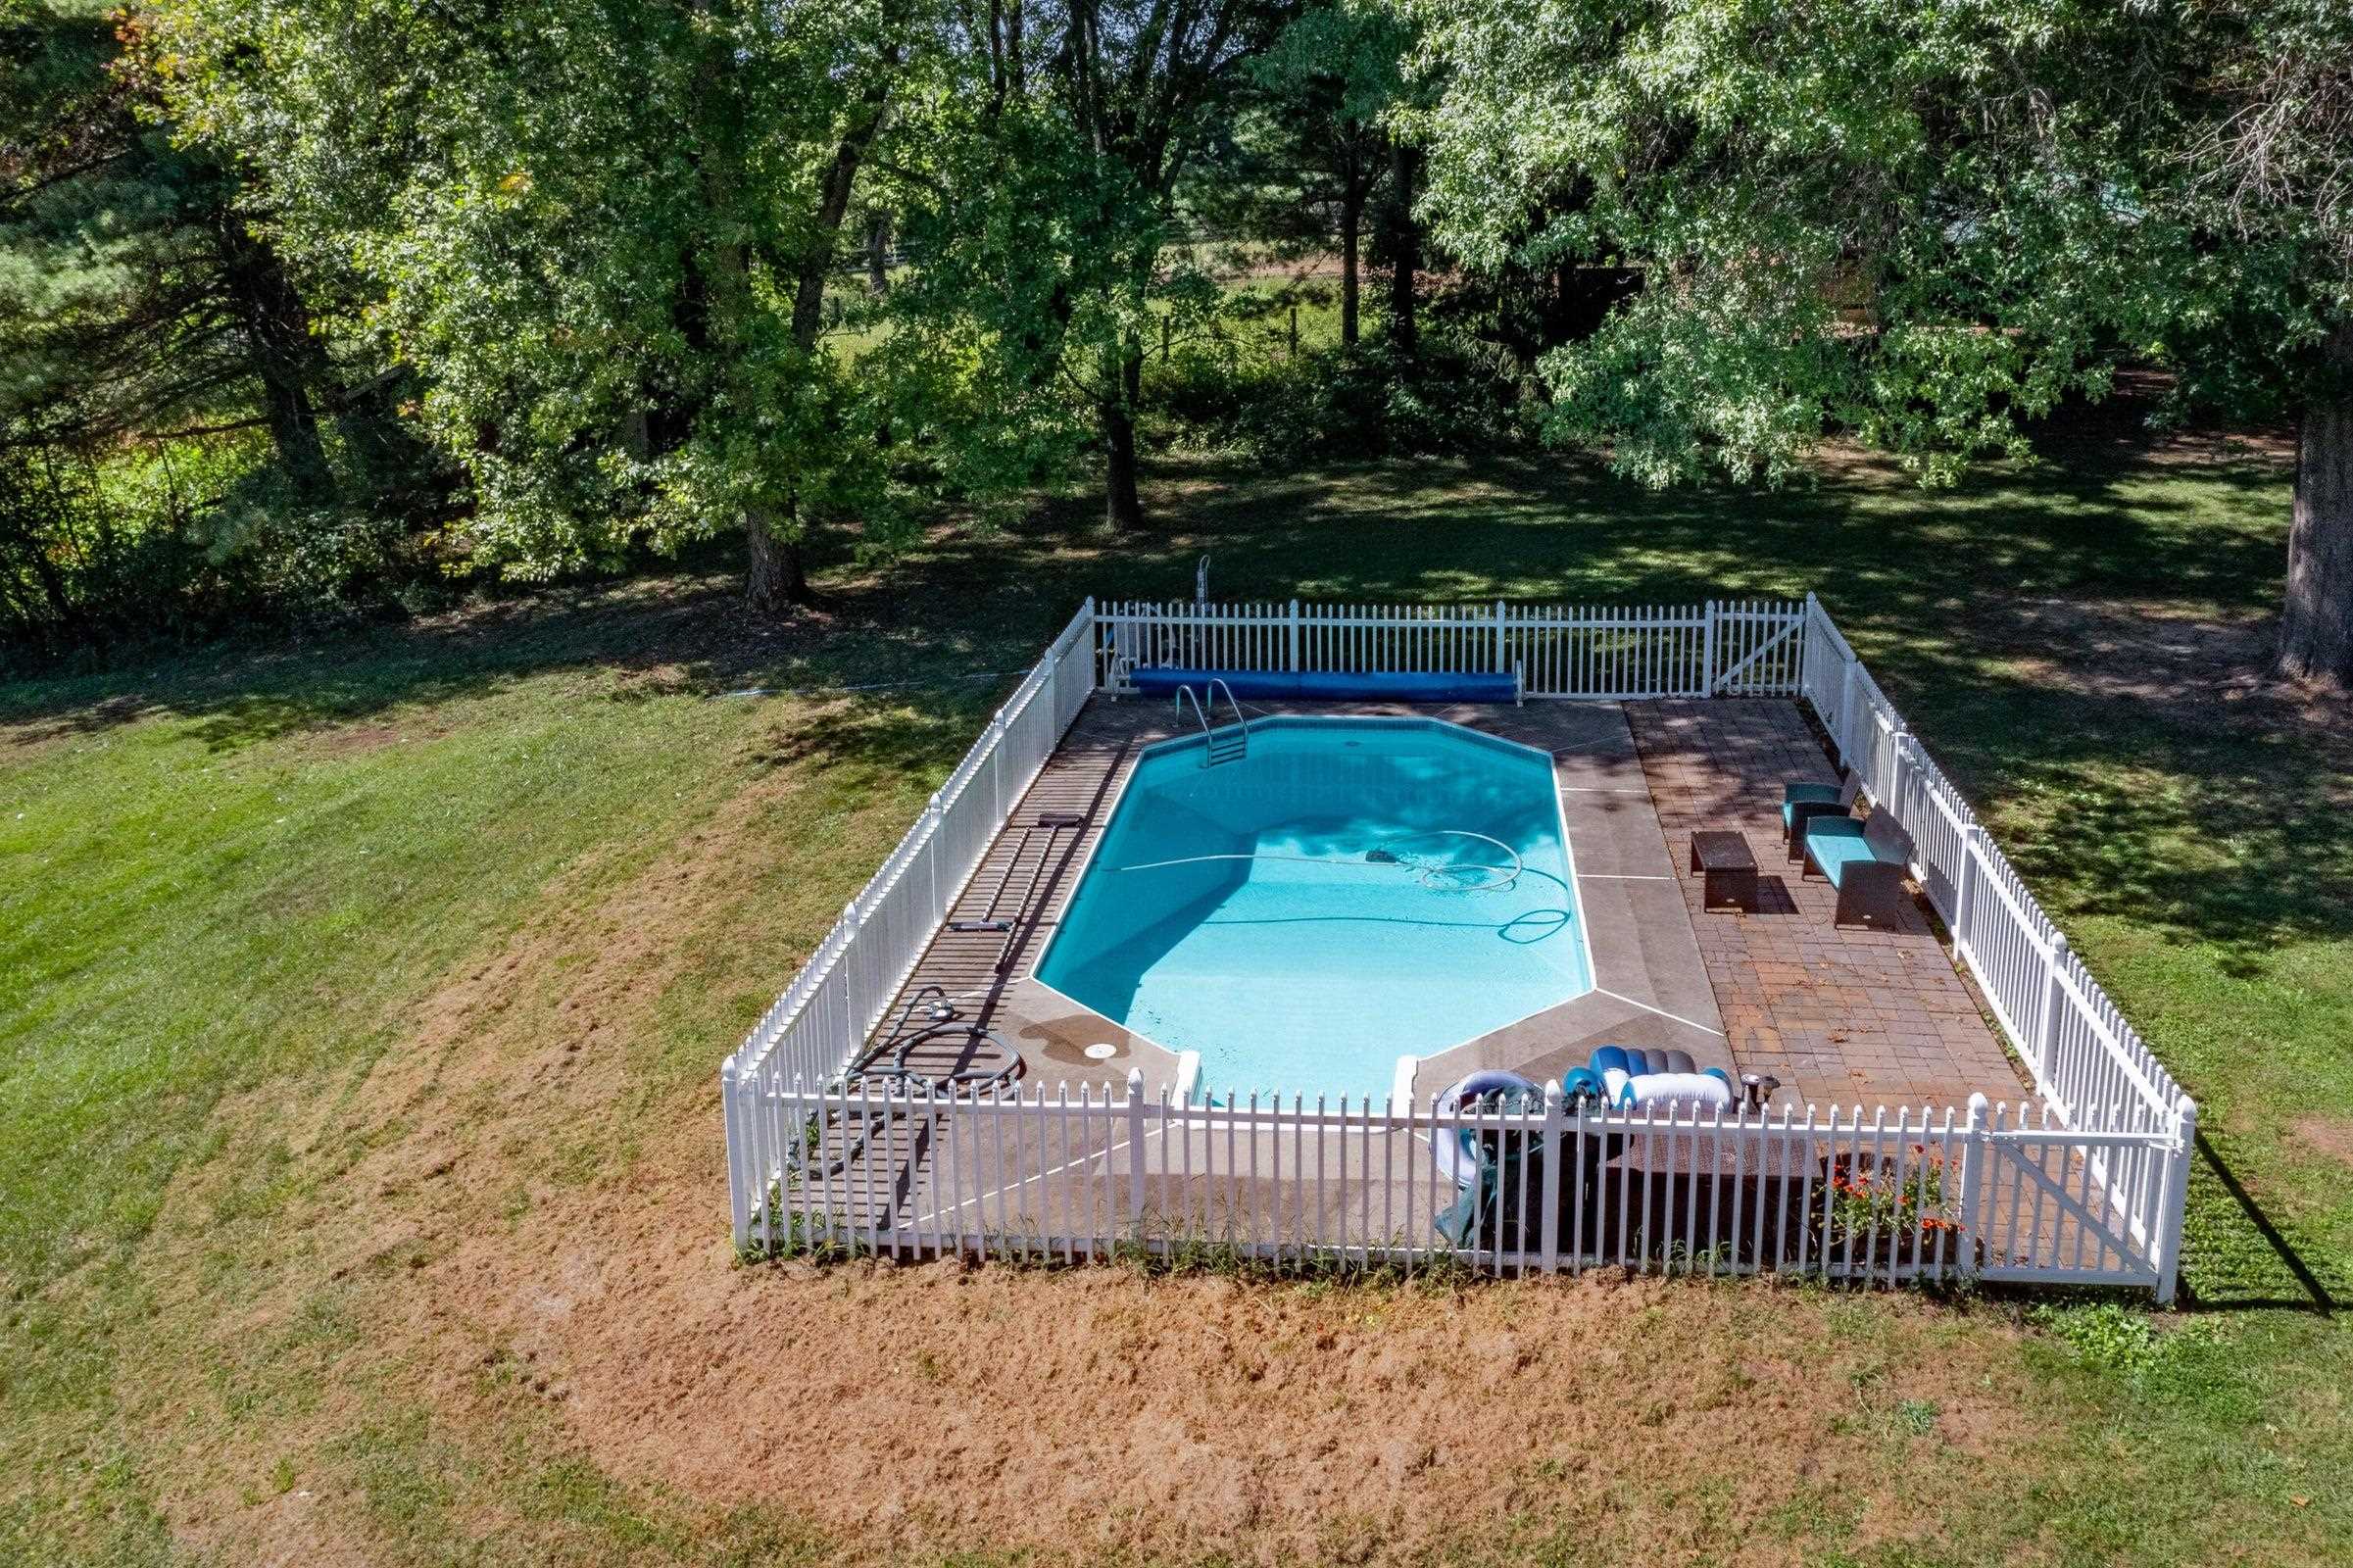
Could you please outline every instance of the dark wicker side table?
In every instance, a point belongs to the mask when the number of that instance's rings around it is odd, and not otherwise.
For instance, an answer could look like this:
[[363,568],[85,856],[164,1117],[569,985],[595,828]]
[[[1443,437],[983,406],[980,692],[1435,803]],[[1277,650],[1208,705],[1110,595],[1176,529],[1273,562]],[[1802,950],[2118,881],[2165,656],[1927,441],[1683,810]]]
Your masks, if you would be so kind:
[[1705,830],[1692,833],[1690,869],[1703,875],[1703,908],[1732,906],[1749,912],[1756,912],[1758,865],[1743,834],[1721,830]]

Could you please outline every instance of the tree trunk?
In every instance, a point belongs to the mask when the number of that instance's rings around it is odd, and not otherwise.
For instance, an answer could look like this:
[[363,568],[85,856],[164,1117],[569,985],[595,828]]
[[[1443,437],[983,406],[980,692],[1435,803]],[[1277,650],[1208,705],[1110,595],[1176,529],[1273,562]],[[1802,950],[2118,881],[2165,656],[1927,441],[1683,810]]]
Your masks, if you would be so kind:
[[[880,129],[887,107],[890,76],[879,73],[862,98],[862,114],[837,144],[834,159],[820,177],[813,238],[800,259],[793,295],[791,332],[794,345],[805,353],[815,353],[822,325],[822,301],[842,226],[865,152]],[[749,509],[745,520],[750,547],[748,598],[754,609],[772,612],[787,604],[806,607],[816,602],[808,577],[804,542],[808,524],[800,517],[798,493],[785,495],[781,524],[762,506]],[[885,66],[897,64],[896,49],[884,52]],[[869,265],[879,257],[870,240]]]
[[1416,274],[1420,262],[1420,230],[1412,210],[1418,178],[1419,150],[1400,141],[1393,144],[1391,155],[1391,186],[1389,196],[1389,247],[1394,266],[1390,301],[1389,336],[1399,353],[1410,360],[1416,353],[1418,344],[1416,314]]
[[257,368],[263,387],[267,419],[277,451],[299,493],[309,496],[322,495],[328,488],[328,468],[315,410],[306,388],[298,378],[283,372],[270,355],[259,356]]
[[252,347],[252,367],[263,387],[266,420],[281,461],[302,496],[322,496],[332,485],[311,388],[324,380],[325,357],[313,334],[306,307],[279,259],[267,244],[248,233],[236,214],[222,213],[216,230],[225,278]]
[[784,536],[769,509],[760,505],[746,508],[743,518],[747,548],[747,602],[754,611],[774,614],[793,605],[806,606],[814,601],[808,578],[803,548],[797,540]]
[[80,630],[83,616],[72,599],[61,575],[40,538],[26,538],[23,551],[52,614],[59,624],[71,630]]
[[[861,118],[851,125],[837,145],[834,158],[820,176],[812,239],[801,258],[794,292],[790,330],[797,348],[813,351],[821,329],[823,294],[828,274],[835,262],[837,240],[865,152],[881,128],[888,103],[889,75],[887,70],[878,74],[861,100]],[[897,65],[897,50],[885,51],[885,68]]]
[[2324,679],[2353,687],[2353,321],[2334,329],[2325,352],[2331,380],[2305,408],[2300,423],[2281,634],[2277,668],[2280,675],[2301,679]]
[[1140,395],[1142,357],[1140,346],[1131,344],[1122,350],[1117,381],[1123,395],[1105,399],[1099,408],[1106,455],[1105,526],[1115,534],[1139,530],[1144,523],[1138,484],[1138,461],[1135,413]]
[[1343,272],[1341,304],[1341,339],[1344,347],[1354,347],[1359,340],[1360,277],[1360,251],[1364,195],[1352,178],[1342,209]]
[[888,270],[890,215],[879,213],[870,217],[866,225],[865,244],[869,293],[876,297],[886,296],[890,288]]
[[[795,345],[812,353],[820,335],[825,279],[836,259],[839,234],[864,152],[880,128],[899,53],[895,46],[886,48],[832,159],[819,175],[814,230],[799,257],[761,252],[777,271],[794,276],[790,328]],[[803,526],[797,514],[797,496],[787,493],[780,508],[761,501],[746,506],[741,518],[747,543],[746,598],[756,612],[773,612],[785,605],[812,602],[800,538]],[[700,74],[710,122],[724,127],[698,161],[708,205],[726,230],[740,220],[738,189],[742,149],[732,139],[737,105],[727,91],[736,57],[722,43],[706,52]],[[751,259],[742,240],[727,238],[713,245],[709,274],[701,276],[713,341],[729,356],[745,352],[750,317],[759,309],[753,298]],[[693,9],[710,14],[710,0],[699,0]]]

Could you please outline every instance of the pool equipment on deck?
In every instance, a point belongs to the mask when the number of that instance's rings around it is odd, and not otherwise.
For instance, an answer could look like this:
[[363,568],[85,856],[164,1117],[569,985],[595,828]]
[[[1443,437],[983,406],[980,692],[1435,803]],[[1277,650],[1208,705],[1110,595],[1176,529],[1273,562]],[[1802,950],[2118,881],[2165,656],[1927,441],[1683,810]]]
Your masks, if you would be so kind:
[[[1431,1148],[1440,1173],[1456,1184],[1461,1196],[1433,1216],[1434,1229],[1451,1247],[1479,1249],[1525,1244],[1506,1230],[1531,1228],[1537,1215],[1523,1212],[1525,1202],[1541,1200],[1543,1189],[1544,1133],[1520,1126],[1499,1124],[1492,1128],[1464,1127],[1434,1132]],[[1438,1115],[1450,1116],[1468,1112],[1541,1114],[1544,1102],[1544,1088],[1518,1073],[1493,1069],[1474,1072],[1444,1091],[1434,1103]]]
[[1587,1066],[1571,1069],[1563,1076],[1562,1087],[1569,1096],[1610,1109],[1631,1109],[1649,1105],[1733,1108],[1739,1097],[1730,1074],[1720,1067],[1698,1068],[1693,1058],[1685,1051],[1601,1046],[1593,1052]]
[[[954,933],[1003,933],[1005,937],[992,967],[1001,977],[1010,967],[1021,944],[1023,919],[1036,919],[1038,887],[1066,830],[1083,831],[1090,819],[1089,812],[1041,812],[1023,831],[1005,861],[980,918],[951,919],[947,928]],[[1010,880],[1040,828],[1048,835],[1031,867],[1027,884],[1010,916],[999,914],[1000,906]]]
[[[908,1001],[888,1038],[856,1060],[845,1075],[845,1079],[881,1078],[920,1086],[939,1092],[995,1087],[1011,1079],[1023,1061],[1017,1051],[980,1023],[963,1018],[939,985],[930,985],[916,992]],[[994,1067],[960,1066],[939,1077],[915,1070],[909,1059],[919,1047],[943,1041],[961,1041],[967,1061],[987,1046],[1004,1058]]]
[[[993,1031],[961,1015],[941,987],[932,984],[912,995],[887,1037],[854,1061],[834,1086],[839,1090],[863,1081],[880,1080],[895,1090],[903,1087],[921,1088],[935,1095],[995,1089],[1009,1081],[1023,1065],[1021,1054]],[[884,1102],[842,1112],[825,1126],[812,1117],[809,1141],[788,1151],[788,1166],[805,1176],[838,1176],[877,1139],[886,1137],[893,1121],[931,1115],[930,1108]],[[996,1067],[959,1066],[942,1076],[916,1070],[909,1058],[922,1045],[960,1039],[964,1049],[960,1058],[968,1062],[992,1050],[1003,1058]],[[840,1130],[840,1142],[826,1158],[827,1126]]]
[[[1542,1110],[1544,1093],[1542,1086],[1520,1074],[1498,1069],[1475,1071],[1443,1092],[1437,1099],[1435,1108],[1440,1115],[1454,1115],[1466,1110]],[[1461,1129],[1454,1137],[1439,1136],[1432,1140],[1433,1156],[1441,1172],[1460,1185],[1468,1184],[1477,1173],[1480,1164],[1479,1142],[1483,1135],[1472,1129]]]

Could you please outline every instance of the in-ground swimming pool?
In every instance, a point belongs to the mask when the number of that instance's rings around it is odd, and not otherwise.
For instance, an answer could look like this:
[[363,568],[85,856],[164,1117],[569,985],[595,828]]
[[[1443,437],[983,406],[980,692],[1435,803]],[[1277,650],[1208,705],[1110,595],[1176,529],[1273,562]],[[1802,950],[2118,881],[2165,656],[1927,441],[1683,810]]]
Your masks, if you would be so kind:
[[1203,738],[1165,743],[1143,754],[1035,975],[1045,985],[1170,1050],[1201,1053],[1201,1088],[1217,1099],[1257,1089],[1379,1098],[1392,1091],[1397,1056],[1430,1054],[1578,996],[1593,987],[1549,756],[1436,719],[1274,717],[1252,721],[1244,759],[1206,766]]

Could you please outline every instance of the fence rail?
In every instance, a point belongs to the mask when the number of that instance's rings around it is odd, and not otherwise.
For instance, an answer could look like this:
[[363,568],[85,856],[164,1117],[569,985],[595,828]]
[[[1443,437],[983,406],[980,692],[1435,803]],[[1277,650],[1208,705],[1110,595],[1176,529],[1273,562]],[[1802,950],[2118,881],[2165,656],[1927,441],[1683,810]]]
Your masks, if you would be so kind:
[[[2178,1271],[2182,1206],[2198,1110],[2077,956],[2060,931],[1813,596],[1808,595],[1804,695],[1873,807],[1889,811],[1914,843],[1913,872],[1952,935],[1956,956],[1978,984],[2006,1040],[2027,1067],[2048,1112],[2083,1136],[2079,1158],[2101,1183],[2160,1299],[2170,1299]],[[2137,1141],[2119,1148],[2088,1136],[2096,1132]]]
[[1508,605],[1362,606],[1306,604],[1289,603],[1222,604],[1123,602],[1105,606],[1097,616],[1099,676],[1108,685],[1125,666],[1170,665],[1250,671],[1397,672],[1520,672],[1527,697],[1615,700],[1717,695],[1792,696],[1798,691],[1807,607],[1799,603],[1714,602],[1686,607],[1568,607]]
[[[839,1247],[889,1254],[978,1253],[1087,1260],[1134,1248],[1159,1254],[1213,1253],[1271,1262],[1474,1268],[1497,1273],[1642,1267],[1695,1273],[1796,1272],[1876,1285],[1973,1276],[2017,1281],[2156,1283],[2108,1191],[2082,1156],[2086,1145],[2136,1154],[2150,1146],[2130,1134],[2082,1134],[2032,1108],[2013,1113],[1976,1097],[1965,1110],[1597,1111],[1550,1093],[1541,1113],[1293,1099],[1191,1106],[1131,1081],[1127,1091],[887,1095],[840,1086],[779,1094],[774,1113],[801,1130],[774,1200],[757,1215],[753,1242],[789,1252]],[[1467,1188],[1433,1152],[1458,1148],[1486,1173]]]
[[[1949,1276],[2174,1290],[2196,1109],[2107,997],[1812,595],[1802,603],[1710,602],[1691,608],[1086,604],[995,717],[970,754],[722,1072],[735,1238],[766,1247],[850,1245],[896,1251],[1043,1250],[1077,1260],[1131,1245],[1165,1252],[1211,1246],[1261,1258],[1316,1256],[1426,1266],[1445,1258],[1498,1272],[1615,1265],[1716,1271],[1795,1270],[1868,1282]],[[1792,696],[1813,710],[1871,808],[1890,813],[1914,844],[1914,872],[2038,1093],[2031,1106],[1758,1114],[1698,1118],[1577,1110],[1551,1096],[1542,1113],[1446,1113],[1429,1104],[1179,1103],[1142,1092],[932,1094],[845,1081],[842,1074],[1021,795],[1090,696],[1137,665],[1261,670],[1520,671],[1529,697],[1634,700],[1724,696]],[[1460,1147],[1491,1173],[1465,1185],[1443,1172],[1432,1147]]]

